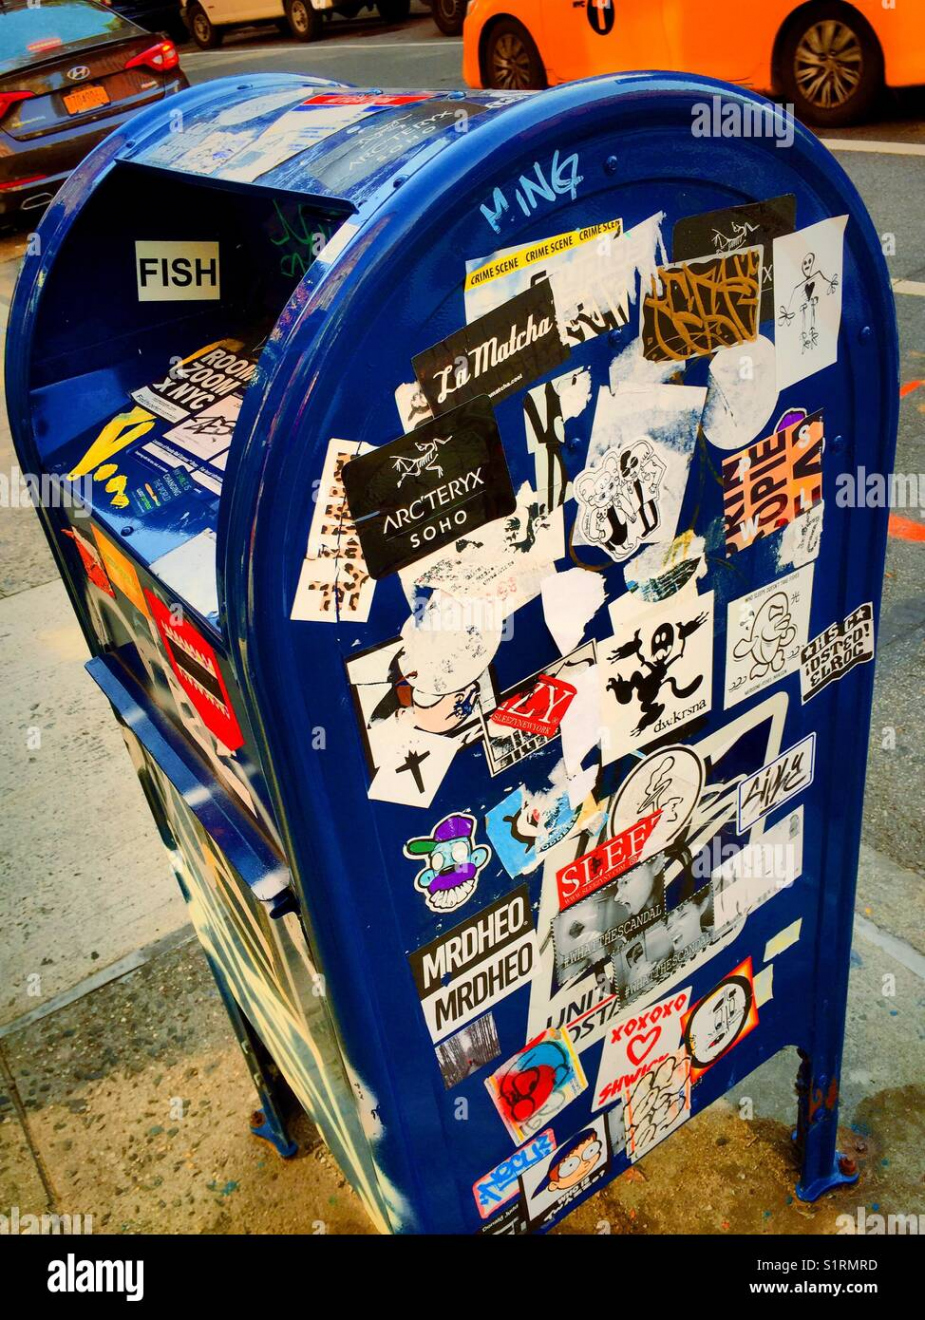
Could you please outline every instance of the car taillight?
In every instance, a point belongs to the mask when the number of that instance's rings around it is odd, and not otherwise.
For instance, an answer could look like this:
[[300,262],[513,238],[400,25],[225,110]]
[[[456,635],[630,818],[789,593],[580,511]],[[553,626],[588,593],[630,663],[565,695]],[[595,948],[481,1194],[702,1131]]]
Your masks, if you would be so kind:
[[129,59],[124,66],[127,69],[144,66],[159,72],[168,71],[179,66],[179,57],[176,47],[172,41],[166,40],[154,45]]
[[8,111],[21,102],[34,97],[34,93],[27,91],[0,91],[0,122],[4,118]]

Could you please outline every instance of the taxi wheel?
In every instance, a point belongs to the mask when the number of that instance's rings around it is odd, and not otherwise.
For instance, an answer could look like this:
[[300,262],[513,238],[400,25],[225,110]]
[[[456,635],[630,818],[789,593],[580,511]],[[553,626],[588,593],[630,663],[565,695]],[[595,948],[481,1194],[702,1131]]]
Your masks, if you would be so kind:
[[322,16],[312,5],[310,0],[287,0],[285,11],[291,33],[297,41],[310,42],[321,36]]
[[223,34],[222,30],[214,26],[201,6],[195,4],[190,11],[190,33],[195,43],[202,49],[214,49],[221,45]]
[[883,85],[883,59],[879,44],[872,30],[860,14],[836,0],[805,7],[786,31],[781,42],[778,68],[779,84],[784,95],[793,105],[797,117],[811,124],[834,127],[859,122],[869,113]]
[[547,84],[546,73],[535,44],[526,30],[518,23],[512,20],[505,20],[492,27],[486,42],[484,58],[484,83],[487,88],[518,91],[545,88]]
[[449,36],[457,36],[462,33],[468,0],[433,0],[432,11],[435,24],[442,33]]
[[410,0],[377,0],[376,6],[381,20],[387,23],[397,23],[406,21],[410,14]]

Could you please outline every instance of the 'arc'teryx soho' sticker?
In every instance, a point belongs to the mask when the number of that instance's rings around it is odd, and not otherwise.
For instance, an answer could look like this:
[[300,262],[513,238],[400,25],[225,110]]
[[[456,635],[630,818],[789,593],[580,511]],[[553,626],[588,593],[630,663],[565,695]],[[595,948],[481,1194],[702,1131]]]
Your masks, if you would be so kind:
[[342,471],[351,516],[355,524],[370,575],[377,579],[406,566],[491,521],[514,512],[516,499],[490,401],[482,396],[461,405],[395,441],[347,463]]

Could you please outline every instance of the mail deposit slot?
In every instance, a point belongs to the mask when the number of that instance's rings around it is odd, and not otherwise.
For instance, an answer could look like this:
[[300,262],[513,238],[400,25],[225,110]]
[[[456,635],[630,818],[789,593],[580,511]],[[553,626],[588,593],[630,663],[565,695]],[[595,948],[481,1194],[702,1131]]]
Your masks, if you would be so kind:
[[895,443],[898,364],[892,297],[877,238],[855,190],[822,144],[766,102],[730,87],[680,75],[643,74],[568,85],[542,94],[354,90],[277,74],[208,83],[132,120],[87,158],[46,214],[16,289],[7,370],[11,422],[22,468],[48,479],[42,521],[93,655],[88,668],[111,702],[260,1094],[264,1135],[288,1155],[287,1099],[296,1094],[383,1232],[518,1233],[547,1229],[785,1046],[798,1050],[798,1194],[810,1199],[852,1175],[836,1153],[837,1099],[887,510],[862,508],[850,495],[855,468],[889,472]]

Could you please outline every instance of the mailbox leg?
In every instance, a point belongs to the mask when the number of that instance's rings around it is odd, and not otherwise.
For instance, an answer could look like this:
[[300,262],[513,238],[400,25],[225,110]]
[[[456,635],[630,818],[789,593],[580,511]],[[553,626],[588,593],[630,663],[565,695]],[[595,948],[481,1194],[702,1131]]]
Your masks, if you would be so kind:
[[290,1138],[284,1113],[285,1107],[279,1083],[270,1070],[271,1065],[263,1045],[231,994],[221,970],[212,958],[204,951],[235,1033],[260,1101],[260,1109],[252,1113],[250,1123],[251,1134],[270,1142],[282,1158],[289,1159],[296,1155],[299,1146]]
[[839,1096],[838,1070],[842,1051],[840,1045],[835,1054],[835,1066],[830,1072],[818,1071],[813,1067],[813,1060],[804,1050],[799,1050],[800,1062],[796,1085],[798,1100],[798,1117],[794,1138],[799,1153],[801,1172],[795,1191],[800,1200],[812,1201],[835,1187],[856,1182],[859,1175],[853,1161],[837,1151]]

